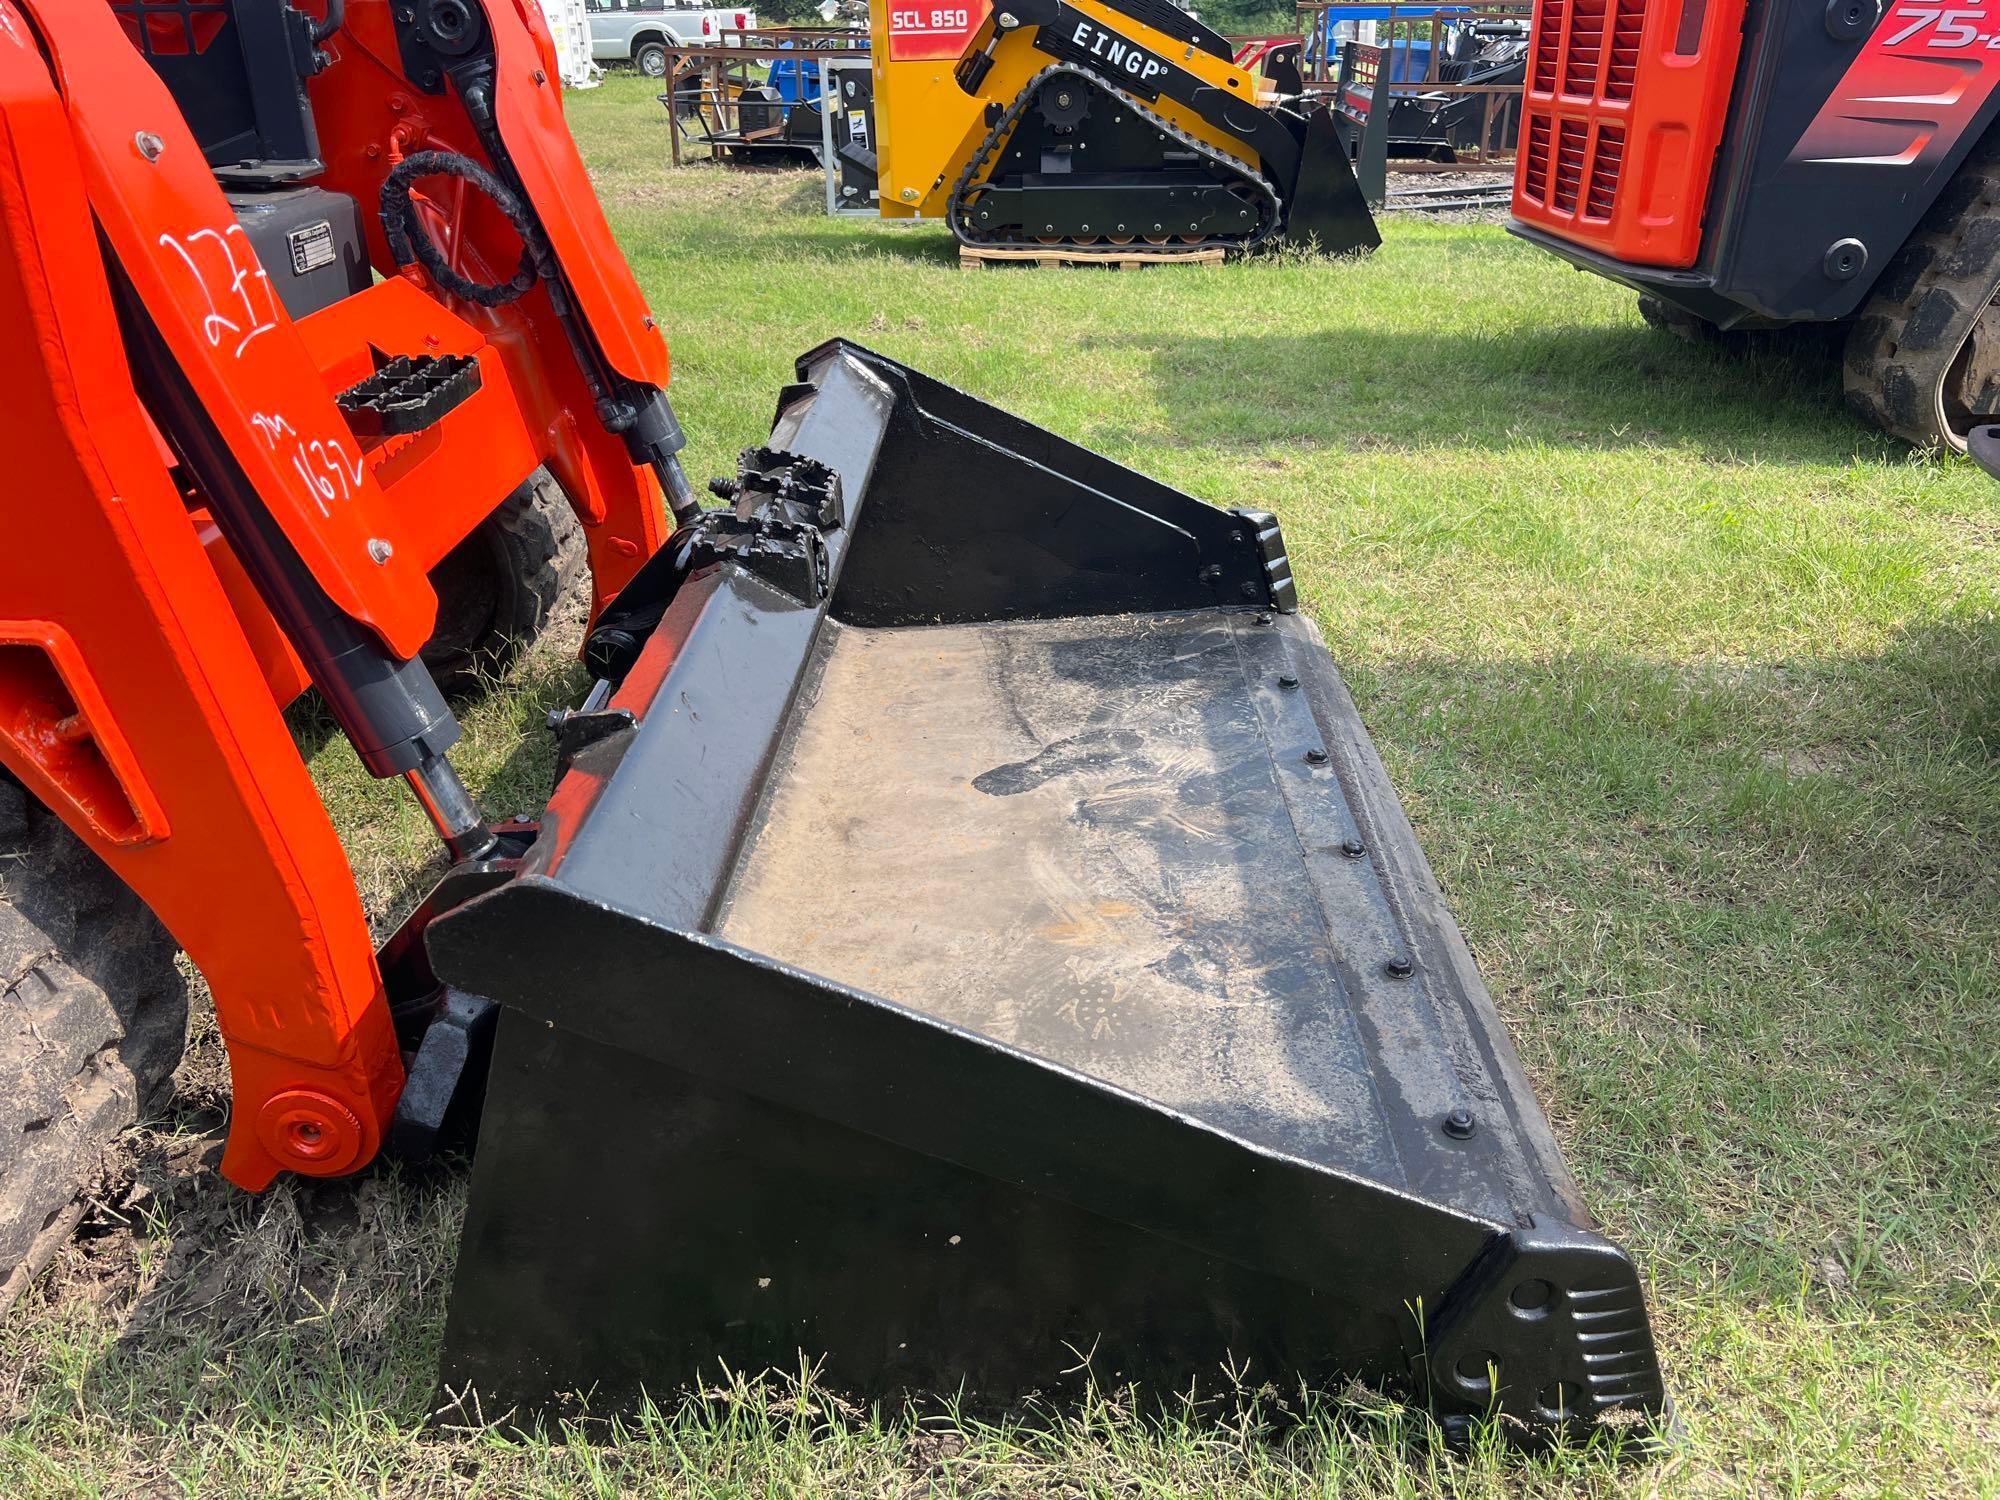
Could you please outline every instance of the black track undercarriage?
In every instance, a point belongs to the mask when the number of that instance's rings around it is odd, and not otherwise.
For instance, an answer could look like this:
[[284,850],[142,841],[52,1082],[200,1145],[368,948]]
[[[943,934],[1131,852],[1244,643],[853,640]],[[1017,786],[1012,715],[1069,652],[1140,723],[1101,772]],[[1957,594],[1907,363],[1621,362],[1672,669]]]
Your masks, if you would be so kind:
[[992,127],[955,187],[950,208],[951,225],[962,243],[979,248],[1056,246],[1076,254],[1114,254],[1134,245],[1170,253],[1254,249],[1282,231],[1284,211],[1276,189],[1258,170],[1189,134],[1103,77],[1076,64],[1058,63],[1042,71]]

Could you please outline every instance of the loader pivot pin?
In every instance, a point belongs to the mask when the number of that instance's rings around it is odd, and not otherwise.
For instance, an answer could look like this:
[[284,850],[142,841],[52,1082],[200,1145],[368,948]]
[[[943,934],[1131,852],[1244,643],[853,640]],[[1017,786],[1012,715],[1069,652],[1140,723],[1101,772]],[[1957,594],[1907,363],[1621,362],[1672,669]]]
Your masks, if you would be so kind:
[[277,1094],[266,1103],[258,1118],[258,1133],[265,1147],[288,1169],[314,1175],[335,1175],[351,1167],[361,1157],[363,1145],[361,1126],[354,1113],[338,1101],[313,1089],[292,1089]]

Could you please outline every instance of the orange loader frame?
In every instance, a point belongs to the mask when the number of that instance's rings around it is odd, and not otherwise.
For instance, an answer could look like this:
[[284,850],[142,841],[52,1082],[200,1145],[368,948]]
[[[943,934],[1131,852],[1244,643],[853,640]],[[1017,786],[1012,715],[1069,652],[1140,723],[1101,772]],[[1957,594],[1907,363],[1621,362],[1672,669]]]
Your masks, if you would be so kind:
[[[413,657],[431,632],[436,602],[425,575],[473,525],[542,463],[563,486],[584,528],[597,610],[661,544],[670,528],[657,479],[594,414],[592,393],[545,282],[506,307],[473,306],[398,268],[375,215],[365,212],[373,286],[297,323],[277,304],[180,110],[103,0],[0,0],[0,345],[40,354],[8,372],[0,428],[13,469],[0,567],[0,760],[150,906],[207,979],[230,1057],[235,1102],[222,1171],[253,1191],[284,1171],[330,1176],[357,1170],[380,1150],[404,1080],[384,980],[350,867],[280,711],[309,681],[304,667],[177,463],[136,388],[108,263],[124,277],[261,502],[329,598],[399,658]],[[496,59],[495,114],[515,178],[538,214],[579,319],[617,375],[664,389],[668,351],[604,220],[563,121],[554,49],[534,0],[486,0]],[[386,174],[417,150],[490,158],[455,92],[426,92],[404,75],[388,0],[348,0],[331,65],[308,84],[330,187],[373,207]],[[475,356],[482,388],[427,431],[366,442],[348,432],[333,397],[371,372],[374,352]],[[449,180],[417,205],[435,243],[471,278],[500,281],[522,256],[522,241],[491,203]]]

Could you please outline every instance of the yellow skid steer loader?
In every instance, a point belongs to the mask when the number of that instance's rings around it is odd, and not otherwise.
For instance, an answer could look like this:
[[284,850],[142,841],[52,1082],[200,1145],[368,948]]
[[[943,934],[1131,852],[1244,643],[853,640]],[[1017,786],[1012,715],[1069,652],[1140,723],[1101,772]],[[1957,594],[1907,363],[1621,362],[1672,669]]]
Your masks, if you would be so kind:
[[1280,244],[1310,245],[1330,254],[1371,250],[1380,240],[1334,120],[1323,104],[1302,100],[1296,66],[1279,53],[1259,72],[1237,65],[1227,40],[1166,0],[1002,0],[968,0],[942,9],[896,3],[872,6],[870,68],[837,68],[837,103],[829,121],[834,203],[877,204],[882,217],[944,219],[967,248],[1046,248],[1070,258],[1249,250]]

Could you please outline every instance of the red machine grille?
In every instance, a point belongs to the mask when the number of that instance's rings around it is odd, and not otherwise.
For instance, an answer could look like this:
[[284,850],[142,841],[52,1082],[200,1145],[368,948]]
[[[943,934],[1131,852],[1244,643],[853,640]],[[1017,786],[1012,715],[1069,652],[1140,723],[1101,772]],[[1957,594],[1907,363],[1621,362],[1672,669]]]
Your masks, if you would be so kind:
[[1610,41],[1611,57],[1605,76],[1604,97],[1608,100],[1631,100],[1639,67],[1645,12],[1645,0],[1616,0]]
[[1599,127],[1596,151],[1592,161],[1584,212],[1586,218],[1607,221],[1611,218],[1623,164],[1625,132],[1621,126],[1602,123]]
[[1514,206],[1517,219],[1632,264],[1686,267],[1699,256],[1702,211],[1729,97],[1746,0],[1536,0]]
[[1569,27],[1562,54],[1563,95],[1568,98],[1587,99],[1595,97],[1599,90],[1600,67],[1605,41],[1607,0],[1572,0],[1569,10]]
[[1535,11],[1533,89],[1538,92],[1548,93],[1554,91],[1567,8],[1566,0],[1544,0]]
[[1519,160],[1521,174],[1516,196],[1523,195],[1537,205],[1547,203],[1547,188],[1551,157],[1548,147],[1551,123],[1547,117],[1533,117],[1527,123],[1527,139]]
[[1581,121],[1565,120],[1560,122],[1555,160],[1555,188],[1552,203],[1562,213],[1574,212],[1581,189],[1588,141],[1588,127]]

